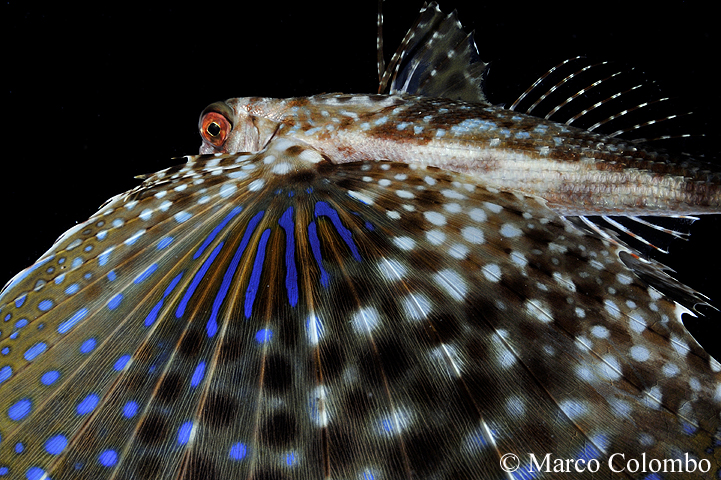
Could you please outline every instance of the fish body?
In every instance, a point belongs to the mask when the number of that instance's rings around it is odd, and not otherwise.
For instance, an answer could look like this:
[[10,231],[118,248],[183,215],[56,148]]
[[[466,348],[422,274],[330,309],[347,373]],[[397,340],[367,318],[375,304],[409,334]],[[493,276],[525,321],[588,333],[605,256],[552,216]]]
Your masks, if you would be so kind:
[[473,175],[489,185],[543,197],[561,215],[676,215],[714,213],[721,207],[720,174],[690,160],[673,160],[666,156],[625,141],[490,105],[427,97],[332,94],[293,99],[239,98],[213,104],[205,112],[226,112],[234,128],[230,137],[220,147],[205,141],[200,153],[258,151],[274,136],[290,136],[319,150],[335,163],[359,161],[372,157],[383,160],[432,166]]
[[[287,478],[316,479],[594,477],[588,470],[563,471],[564,465],[597,465],[604,476],[642,478],[626,460],[667,459],[683,470],[668,476],[654,471],[651,478],[715,478],[720,466],[721,365],[699,346],[680,321],[703,297],[669,277],[659,263],[643,260],[628,246],[578,229],[560,215],[599,211],[621,213],[645,206],[656,212],[710,212],[716,210],[715,176],[625,147],[622,142],[505,111],[483,102],[440,100],[396,93],[376,96],[330,95],[288,100],[238,99],[212,105],[201,114],[202,155],[189,156],[185,163],[145,176],[142,184],[109,200],[97,213],[64,234],[34,265],[17,275],[0,295],[3,326],[0,336],[0,473],[10,478]],[[562,189],[584,189],[589,175],[611,193],[586,188],[577,201]],[[651,197],[628,186],[662,177]],[[542,473],[533,461],[550,454],[561,461]],[[617,162],[628,162],[632,172],[617,172]],[[519,463],[503,463],[509,454],[519,455]]]

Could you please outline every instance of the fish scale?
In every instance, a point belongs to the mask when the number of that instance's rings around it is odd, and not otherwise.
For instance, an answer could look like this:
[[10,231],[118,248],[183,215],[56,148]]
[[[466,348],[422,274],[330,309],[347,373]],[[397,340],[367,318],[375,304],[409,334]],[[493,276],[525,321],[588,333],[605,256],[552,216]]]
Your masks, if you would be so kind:
[[[13,478],[479,478],[500,478],[499,457],[505,452],[553,453],[561,458],[606,460],[613,451],[632,457],[679,458],[687,451],[717,467],[720,365],[702,350],[679,322],[686,309],[645,282],[639,272],[656,275],[659,282],[675,286],[656,263],[641,261],[630,248],[579,231],[536,196],[491,186],[476,176],[431,167],[422,162],[394,162],[371,148],[358,149],[352,162],[310,142],[318,102],[304,121],[252,117],[259,137],[233,117],[232,133],[242,132],[239,144],[262,146],[262,151],[188,157],[186,164],[150,176],[136,189],[111,199],[97,214],[65,234],[33,267],[14,278],[0,297],[5,327],[0,338],[0,473]],[[200,118],[207,150],[212,134],[204,121],[217,105]],[[327,106],[346,98],[332,95],[317,98]],[[397,97],[379,96],[376,102],[396,104]],[[356,121],[344,105],[340,114]]]

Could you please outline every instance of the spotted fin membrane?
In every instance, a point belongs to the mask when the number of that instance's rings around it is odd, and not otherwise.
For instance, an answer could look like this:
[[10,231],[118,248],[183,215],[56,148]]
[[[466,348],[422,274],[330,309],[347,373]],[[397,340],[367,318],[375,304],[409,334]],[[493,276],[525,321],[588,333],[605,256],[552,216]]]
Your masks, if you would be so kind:
[[[408,478],[554,478],[553,474],[529,472],[528,454],[606,463],[618,451],[628,458],[691,459],[711,465],[706,478],[717,476],[721,368],[684,329],[679,316],[688,311],[653,287],[670,281],[656,263],[639,260],[625,245],[578,230],[537,197],[485,186],[475,177],[419,165],[372,159],[339,164],[303,142],[279,135],[257,153],[190,156],[186,164],[150,175],[138,188],[112,198],[93,217],[69,231],[34,265],[17,276],[0,295],[0,474],[8,478],[122,478],[385,479]],[[522,463],[514,474],[502,471],[498,460],[508,452],[521,455]],[[624,474],[620,478],[684,478],[684,474]],[[588,471],[573,478],[594,478]]]

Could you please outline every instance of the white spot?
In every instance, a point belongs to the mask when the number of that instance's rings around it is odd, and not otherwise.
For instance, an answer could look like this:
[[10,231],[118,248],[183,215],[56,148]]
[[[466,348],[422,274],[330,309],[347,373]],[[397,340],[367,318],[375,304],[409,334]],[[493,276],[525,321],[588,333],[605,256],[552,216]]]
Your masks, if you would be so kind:
[[292,165],[286,162],[282,162],[273,166],[271,170],[273,174],[279,175],[283,175],[289,173],[292,169]]
[[131,245],[135,243],[145,232],[147,230],[143,229],[136,231],[134,234],[124,241],[125,245]]
[[640,334],[646,329],[647,325],[645,319],[639,314],[634,312],[629,315],[630,320],[629,323],[629,327],[636,333]]
[[386,213],[387,217],[388,217],[394,220],[397,220],[401,218],[401,215],[396,211],[387,211]]
[[455,346],[448,344],[440,344],[440,346],[429,351],[429,355],[433,364],[438,365],[440,369],[445,370],[448,376],[452,378],[461,376],[462,372],[462,363],[461,358]]
[[179,223],[183,223],[188,220],[193,216],[189,213],[185,211],[180,211],[174,215],[174,219]]
[[145,209],[141,211],[139,215],[139,218],[144,221],[148,221],[151,218],[152,214],[152,210],[150,209]]
[[462,207],[457,203],[449,203],[444,205],[444,208],[447,212],[452,213],[459,213],[462,211]]
[[458,273],[450,269],[445,269],[434,274],[434,279],[438,285],[446,291],[450,296],[459,301],[462,301],[467,293],[468,289],[466,283]]
[[506,401],[505,408],[508,413],[515,417],[521,417],[525,415],[526,411],[525,404],[524,400],[520,397],[515,395],[510,397]]
[[358,312],[355,313],[351,322],[356,332],[361,335],[369,334],[379,326],[380,319],[377,310],[373,307],[369,307],[365,308],[361,308]]
[[523,254],[519,252],[513,250],[510,254],[510,258],[512,262],[519,266],[521,268],[525,268],[527,265],[527,260]]
[[433,224],[438,226],[442,226],[446,224],[446,220],[445,216],[440,213],[433,211],[427,211],[429,212],[424,212],[424,216],[426,220]]
[[225,184],[220,188],[219,193],[220,197],[225,198],[226,198],[233,194],[237,189],[236,185],[234,184]]
[[429,176],[425,176],[424,180],[428,185],[433,186],[437,183],[435,179]]
[[431,303],[425,296],[415,293],[410,293],[403,301],[403,305],[408,317],[416,321],[421,320],[427,317],[431,310]]
[[630,354],[633,359],[639,362],[645,362],[650,357],[650,353],[648,349],[641,345],[633,345],[630,350]]
[[319,385],[311,391],[310,408],[310,414],[311,420],[317,427],[327,427],[329,420],[329,413],[328,411],[329,403],[327,399],[327,391],[324,385]]
[[382,436],[398,436],[410,427],[412,420],[412,416],[408,410],[404,409],[394,409],[389,415],[379,418],[377,422],[377,433]]
[[396,193],[396,195],[402,198],[407,199],[412,199],[416,197],[410,192],[405,190],[397,190]]
[[311,346],[315,346],[320,342],[318,341],[324,337],[324,327],[321,321],[315,314],[311,314],[308,319],[306,323],[306,331],[308,340]]
[[449,255],[460,260],[465,259],[469,252],[469,248],[462,244],[458,243],[451,245],[448,251]]
[[588,410],[586,406],[581,402],[571,399],[559,401],[559,407],[565,414],[570,419],[574,420],[587,414]]
[[429,242],[434,245],[439,245],[446,241],[446,236],[444,232],[437,229],[433,229],[426,232],[426,237]]
[[626,274],[620,273],[616,275],[616,277],[618,282],[624,285],[628,285],[632,282],[632,278]]
[[412,250],[415,246],[415,241],[410,237],[404,236],[402,237],[396,237],[392,240],[398,247],[404,250]]
[[179,192],[183,191],[188,188],[187,184],[182,184],[178,186],[177,186],[173,189],[174,191]]
[[605,327],[600,325],[596,325],[591,328],[591,333],[594,337],[601,338],[608,338],[610,333],[608,329]]
[[172,206],[172,202],[167,200],[166,199],[158,208],[159,210],[165,212]]
[[679,368],[676,364],[671,363],[667,363],[663,365],[662,370],[663,374],[667,377],[673,377],[679,374],[680,373],[680,369]]
[[466,196],[452,189],[443,189],[445,190],[441,190],[441,194],[448,198],[455,199],[463,199],[467,198]]
[[621,312],[618,306],[612,301],[608,299],[607,298],[604,302],[604,306],[606,311],[615,319],[619,319],[621,315]]
[[603,362],[600,366],[601,374],[608,380],[617,380],[621,378],[621,368],[617,358],[611,354],[607,354],[602,357]]
[[534,299],[530,299],[525,302],[525,306],[527,314],[535,318],[544,323],[548,323],[553,321],[553,317],[551,312],[545,304],[540,300]]
[[576,292],[576,286],[572,280],[565,275],[558,272],[554,272],[553,275],[554,280],[560,285],[564,287],[571,292]]
[[257,191],[261,189],[264,185],[265,184],[265,180],[261,179],[257,179],[253,181],[247,187],[249,191]]
[[400,280],[405,276],[406,272],[406,267],[398,261],[394,259],[383,258],[378,265],[380,271],[387,280],[392,281]]
[[464,227],[461,231],[463,238],[468,242],[474,244],[480,244],[484,243],[484,235],[482,231],[476,227]]
[[645,391],[645,395],[642,401],[647,407],[654,409],[659,409],[662,399],[662,394],[659,386],[655,386]]
[[521,229],[514,225],[509,223],[505,223],[500,227],[500,232],[502,236],[512,238],[517,237],[522,235],[523,233]]
[[487,215],[485,211],[479,208],[473,208],[469,213],[470,218],[474,221],[477,222],[483,222],[487,221]]
[[347,192],[349,196],[367,205],[371,205],[374,203],[372,199],[363,193],[351,190]]
[[481,268],[482,273],[487,280],[493,282],[498,282],[501,277],[501,272],[500,267],[496,264],[488,264]]
[[492,212],[497,214],[501,212],[503,209],[502,207],[496,204],[489,202],[484,202],[485,207]]
[[274,155],[266,155],[263,160],[264,165],[265,164],[269,164],[275,162],[276,158]]

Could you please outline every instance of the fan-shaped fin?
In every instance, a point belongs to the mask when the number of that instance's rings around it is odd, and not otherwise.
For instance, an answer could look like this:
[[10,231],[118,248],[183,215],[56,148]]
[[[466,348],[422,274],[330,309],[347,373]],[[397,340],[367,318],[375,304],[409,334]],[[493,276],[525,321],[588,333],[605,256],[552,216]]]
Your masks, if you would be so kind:
[[[4,324],[0,341],[0,466],[14,476],[61,478],[272,478],[480,478],[501,476],[498,457],[505,452],[553,453],[563,458],[607,459],[612,452],[669,459],[689,450],[702,460],[717,456],[719,366],[690,337],[679,320],[679,307],[641,281],[624,263],[625,248],[582,233],[552,212],[539,199],[485,187],[472,177],[414,165],[370,161],[335,165],[304,144],[280,137],[258,154],[190,157],[186,165],[152,175],[137,189],[116,197],[86,223],[63,237],[33,270],[17,280],[1,295]],[[532,467],[524,458],[521,473]]]

